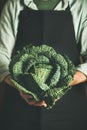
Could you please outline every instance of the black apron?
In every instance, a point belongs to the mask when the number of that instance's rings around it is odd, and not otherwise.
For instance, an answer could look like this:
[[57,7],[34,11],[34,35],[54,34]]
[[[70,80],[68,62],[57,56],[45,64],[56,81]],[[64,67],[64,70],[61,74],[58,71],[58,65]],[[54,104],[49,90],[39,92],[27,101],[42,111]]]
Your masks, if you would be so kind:
[[[12,88],[8,87],[9,93],[9,97],[7,94],[7,96],[4,113],[7,122],[4,127],[5,127],[10,130],[65,130],[63,129],[70,130],[86,130],[87,128],[86,123],[87,115],[86,117],[87,108],[87,104],[85,95],[84,86],[83,84],[79,84],[81,85],[74,86],[66,95],[61,98],[51,110],[47,110],[46,108],[33,107],[28,105],[21,98],[17,92],[17,91]],[[39,45],[45,44],[51,46],[59,53],[64,54],[64,53],[68,55],[75,65],[77,65],[80,63],[79,60],[79,54],[78,49],[76,45],[75,35],[74,34],[74,30],[71,13],[69,7],[64,11],[52,11],[54,10],[48,11],[39,11],[33,10],[25,6],[24,10],[20,12],[19,18],[19,22],[18,31],[15,49],[16,51],[22,49],[22,47],[26,44],[32,44],[36,46]]]

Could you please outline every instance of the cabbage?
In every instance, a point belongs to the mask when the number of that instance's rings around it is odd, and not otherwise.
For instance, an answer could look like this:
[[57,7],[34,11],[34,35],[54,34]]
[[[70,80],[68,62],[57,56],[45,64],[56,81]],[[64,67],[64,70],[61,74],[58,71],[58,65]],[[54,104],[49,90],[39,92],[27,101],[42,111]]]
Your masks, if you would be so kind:
[[11,63],[10,61],[9,69],[13,79],[13,81],[18,88],[28,94],[32,95],[36,101],[46,100],[44,101],[46,102],[48,107],[46,108],[52,108],[55,104],[55,99],[59,99],[63,97],[62,96],[66,94],[68,90],[70,90],[71,86],[70,88],[69,84],[73,79],[76,69],[74,65],[67,55],[62,55],[58,53],[51,47],[47,45],[42,45],[38,46],[26,46],[13,57],[12,58]]

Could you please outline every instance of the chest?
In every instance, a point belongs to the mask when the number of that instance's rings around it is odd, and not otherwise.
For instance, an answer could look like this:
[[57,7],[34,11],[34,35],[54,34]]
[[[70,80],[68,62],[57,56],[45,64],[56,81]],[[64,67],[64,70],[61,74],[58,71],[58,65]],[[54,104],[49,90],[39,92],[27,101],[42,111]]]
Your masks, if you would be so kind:
[[[56,51],[57,52],[63,54],[65,53],[66,54],[77,64],[77,62],[80,60],[76,60],[79,58],[74,59],[75,56],[79,57],[76,45],[75,37],[74,33],[74,29],[73,25],[72,18],[69,8],[69,6],[65,11],[61,11],[43,10],[38,10],[38,11],[30,9],[26,7],[25,8],[20,14],[19,19],[18,33],[17,36],[16,46],[16,50],[20,50],[22,48],[27,44],[32,44],[36,46],[39,45],[45,44],[53,47]],[[75,54],[71,53],[71,49],[73,53]]]

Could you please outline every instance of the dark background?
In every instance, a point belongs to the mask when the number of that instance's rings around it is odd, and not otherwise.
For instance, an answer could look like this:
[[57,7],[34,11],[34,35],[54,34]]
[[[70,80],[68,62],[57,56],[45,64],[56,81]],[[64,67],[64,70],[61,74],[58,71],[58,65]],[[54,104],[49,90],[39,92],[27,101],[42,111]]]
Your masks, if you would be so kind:
[[[5,91],[5,90],[3,86],[5,85],[1,84],[0,85],[0,114],[2,112],[3,104],[4,97]],[[0,0],[0,16],[2,11],[4,5],[7,1],[8,0]]]

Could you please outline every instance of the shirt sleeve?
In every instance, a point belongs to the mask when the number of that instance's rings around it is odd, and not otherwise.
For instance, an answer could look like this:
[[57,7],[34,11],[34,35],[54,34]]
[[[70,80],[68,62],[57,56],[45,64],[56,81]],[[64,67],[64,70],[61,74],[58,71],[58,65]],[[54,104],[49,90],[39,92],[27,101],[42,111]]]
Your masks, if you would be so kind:
[[10,75],[9,70],[9,65],[11,57],[12,51],[14,47],[16,38],[17,31],[18,21],[18,17],[17,17],[21,8],[20,7],[18,3],[16,3],[20,1],[14,0],[16,1],[10,0],[8,0],[8,1],[5,5],[2,12],[0,19],[0,82],[2,82],[6,75],[7,76],[9,73]]
[[83,63],[77,66],[77,70],[81,71],[83,73],[87,76],[87,1],[85,0],[83,1],[85,2],[81,1],[84,3],[83,6],[82,12],[83,10],[82,15],[82,26],[80,36],[81,48],[81,52],[80,52],[83,59]]

